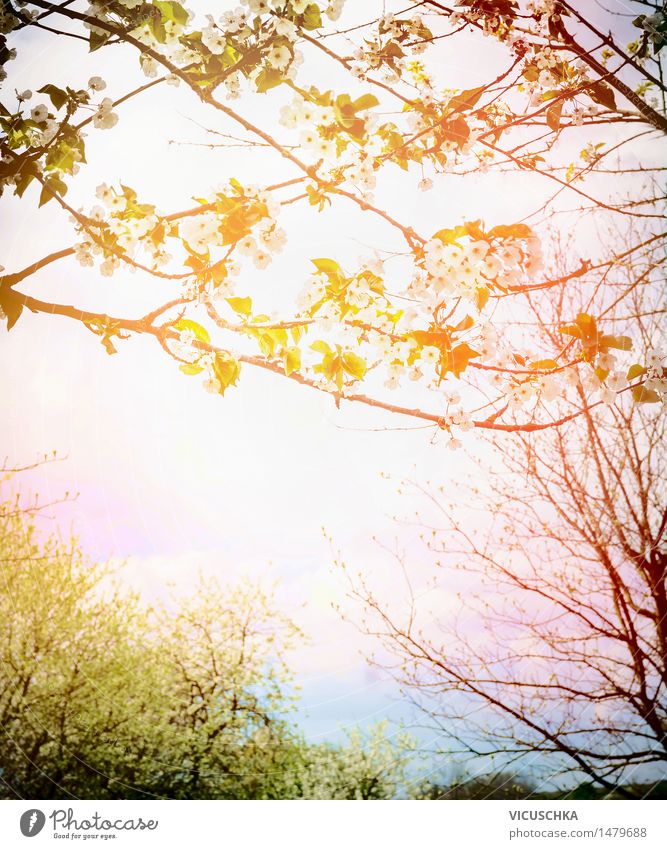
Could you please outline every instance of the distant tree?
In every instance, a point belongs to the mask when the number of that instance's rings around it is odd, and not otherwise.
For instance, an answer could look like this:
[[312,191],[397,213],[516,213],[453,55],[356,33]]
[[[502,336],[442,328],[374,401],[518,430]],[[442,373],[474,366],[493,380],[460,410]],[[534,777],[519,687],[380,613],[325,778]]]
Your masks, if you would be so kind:
[[[518,768],[534,782],[538,793],[571,788],[585,781],[598,791],[627,796],[650,793],[650,784],[667,778],[667,466],[665,409],[617,400],[602,410],[586,411],[579,421],[541,436],[517,434],[493,460],[479,460],[488,482],[435,489],[415,483],[430,505],[416,521],[425,543],[437,559],[432,586],[417,590],[412,577],[412,558],[397,554],[406,582],[406,605],[392,604],[364,578],[353,579],[353,593],[365,607],[365,629],[379,638],[388,654],[387,666],[451,743],[450,751],[475,762],[475,774]],[[630,266],[612,282],[617,291],[633,290],[625,306],[638,320],[643,344],[650,350],[662,341],[662,284],[647,288],[637,286],[637,267]],[[543,327],[559,327],[562,310],[572,306],[558,297],[540,318]],[[453,609],[448,614],[429,605],[429,588],[438,588],[438,599],[450,597]],[[656,357],[648,379],[664,381],[665,373]],[[597,360],[602,373],[615,367],[613,357]],[[619,318],[618,301],[608,309],[609,319]]]
[[414,776],[410,769],[414,766],[412,758],[415,742],[411,736],[403,733],[392,737],[387,735],[387,723],[379,723],[366,734],[355,728],[347,732],[345,741],[341,745],[323,744],[305,745],[298,748],[296,755],[296,768],[286,773],[285,798],[356,800],[370,800],[389,799],[411,795],[414,784]]
[[454,780],[431,780],[422,784],[417,792],[417,798],[432,800],[465,799],[481,800],[544,799],[572,800],[595,799],[624,799],[630,797],[638,799],[667,799],[667,781],[656,781],[645,783],[631,782],[615,790],[611,790],[589,781],[558,791],[538,789],[534,781],[512,773],[502,771],[480,776],[462,774]]
[[533,783],[510,772],[500,772],[491,775],[477,776],[462,775],[455,780],[441,782],[431,781],[423,785],[420,795],[422,799],[439,800],[457,799],[476,800],[487,800],[491,799],[500,800],[527,799],[535,796],[535,788]]
[[366,736],[354,731],[342,746],[308,744],[289,718],[295,692],[285,657],[300,631],[276,609],[270,595],[248,583],[224,592],[215,581],[202,581],[191,597],[175,599],[171,605],[148,609],[137,596],[120,588],[110,567],[86,561],[75,543],[39,536],[25,502],[13,497],[0,503],[0,726],[4,738],[0,751],[0,796],[7,798],[389,798],[399,792],[410,749],[400,736],[395,744],[380,726]]

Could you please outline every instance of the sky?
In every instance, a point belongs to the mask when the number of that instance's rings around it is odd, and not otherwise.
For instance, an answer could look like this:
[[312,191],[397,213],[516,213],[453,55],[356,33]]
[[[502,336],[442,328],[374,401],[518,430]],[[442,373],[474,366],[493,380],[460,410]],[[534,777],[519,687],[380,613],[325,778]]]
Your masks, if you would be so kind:
[[[239,386],[221,398],[204,393],[198,381],[184,376],[151,339],[131,338],[110,358],[90,331],[67,319],[25,313],[12,333],[0,332],[2,416],[0,420],[0,452],[12,462],[28,462],[41,453],[56,451],[63,460],[42,467],[25,480],[48,501],[68,492],[78,497],[52,511],[60,533],[74,532],[91,558],[121,561],[123,580],[150,599],[163,597],[170,583],[187,592],[199,572],[233,584],[241,575],[279,584],[278,601],[304,627],[310,641],[292,659],[302,689],[301,719],[311,739],[333,739],[342,727],[386,718],[412,720],[413,714],[394,686],[363,660],[369,643],[352,624],[341,621],[331,603],[345,602],[346,582],[332,565],[338,551],[352,569],[371,574],[391,588],[396,582],[395,564],[374,538],[407,548],[417,581],[426,580],[429,565],[411,530],[391,518],[421,507],[398,496],[396,482],[407,476],[452,485],[473,475],[467,454],[447,451],[432,429],[415,428],[411,421],[345,405],[338,411],[329,397],[247,368]],[[187,143],[211,141],[198,125],[211,119],[183,88],[161,87],[118,108],[120,120],[113,132],[90,131],[88,161],[67,196],[74,207],[92,207],[96,185],[121,181],[165,210],[179,209],[230,177],[261,184],[294,176],[273,154],[232,148],[210,150]],[[437,179],[433,192],[416,193],[414,172],[379,188],[378,203],[399,211],[425,233],[482,215],[489,224],[519,220],[539,206],[545,190],[527,179],[489,175]],[[319,217],[299,204],[287,207],[280,221],[291,237],[287,249],[260,279],[267,305],[278,305],[300,288],[308,272],[305,256],[334,256],[352,261],[374,249],[396,250],[394,233],[343,201]],[[94,73],[108,80],[108,95],[115,98],[142,81],[134,56],[120,47],[92,54],[42,33],[21,44],[8,83],[35,90],[47,82],[83,86]],[[22,289],[38,297],[135,317],[157,302],[165,286],[121,270],[108,280],[68,259],[37,273]],[[32,188],[20,202],[5,195],[0,202],[0,264],[12,271],[72,242],[72,227],[54,203],[39,210]],[[440,71],[451,85],[472,87],[491,78],[501,53],[493,41],[453,44]],[[285,95],[278,91],[246,103],[255,118],[271,126]],[[317,57],[312,68],[329,87],[349,84]],[[378,7],[371,1],[355,6],[356,14]],[[214,130],[235,131],[222,120]]]

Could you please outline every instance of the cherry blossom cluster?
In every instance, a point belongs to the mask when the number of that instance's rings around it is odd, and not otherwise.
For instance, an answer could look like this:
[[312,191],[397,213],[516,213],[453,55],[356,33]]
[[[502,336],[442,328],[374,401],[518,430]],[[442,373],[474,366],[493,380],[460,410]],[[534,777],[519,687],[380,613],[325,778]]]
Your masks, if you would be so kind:
[[300,143],[302,148],[313,155],[315,159],[322,159],[330,163],[336,156],[336,145],[333,138],[327,137],[333,135],[330,131],[336,123],[334,108],[329,105],[324,106],[313,103],[297,94],[290,103],[283,106],[280,111],[280,124],[289,129],[300,129]]
[[379,102],[375,97],[367,95],[355,101],[346,95],[339,95],[335,100],[331,94],[321,96],[312,88],[310,99],[298,94],[280,109],[280,123],[288,129],[295,130],[302,128],[299,134],[300,153],[307,159],[315,161],[324,169],[328,169],[330,176],[338,181],[343,179],[366,200],[372,200],[379,164],[375,159],[386,149],[382,135],[383,129],[376,115],[369,110]]
[[[85,89],[62,89],[48,83],[37,92],[44,98],[39,102],[31,90],[16,91],[16,111],[1,118],[6,135],[0,138],[0,154],[3,165],[7,166],[7,173],[0,173],[0,194],[5,186],[13,186],[16,194],[21,195],[33,179],[38,178],[63,196],[67,192],[66,177],[77,174],[81,163],[85,161],[85,132],[82,127],[90,121],[98,129],[109,129],[117,123],[118,117],[111,98],[103,97],[96,103],[97,94],[105,89],[106,83],[100,76],[92,76]],[[55,194],[49,189],[40,202],[52,199]],[[30,153],[29,168],[24,167],[24,159]],[[77,124],[73,117],[87,116]]]
[[[239,96],[244,78],[249,80],[261,91],[272,86],[277,79],[293,79],[304,57],[295,46],[302,28],[313,29],[321,25],[321,14],[336,21],[343,10],[344,0],[335,0],[322,4],[297,0],[286,2],[275,0],[245,0],[241,5],[216,17],[208,13],[202,21],[196,21],[194,14],[178,4],[172,4],[171,15],[145,15],[145,4],[140,0],[119,0],[113,4],[92,1],[88,9],[89,21],[85,24],[92,36],[102,43],[109,38],[109,32],[98,24],[118,25],[119,15],[131,36],[146,46],[147,50],[140,58],[141,69],[148,78],[155,78],[162,69],[155,53],[179,68],[188,69],[198,67],[203,71],[230,69],[229,73],[223,73],[215,83],[224,85],[228,97],[233,99]],[[232,68],[240,58],[246,59],[241,70]],[[168,81],[178,84],[180,77],[166,74]]]
[[95,206],[87,213],[80,212],[74,222],[82,237],[75,247],[76,258],[82,266],[94,266],[96,256],[101,258],[100,273],[108,277],[126,260],[131,266],[144,261],[154,271],[171,263],[174,257],[166,248],[168,238],[177,242],[185,249],[186,263],[193,267],[193,274],[184,273],[186,297],[194,297],[202,293],[202,286],[195,282],[197,275],[205,277],[205,268],[216,268],[208,276],[217,296],[227,296],[233,292],[232,280],[240,272],[240,263],[231,257],[234,250],[239,257],[251,260],[256,268],[263,269],[271,262],[272,255],[281,251],[286,241],[286,233],[277,224],[279,206],[270,193],[255,187],[242,187],[235,180],[215,193],[211,202],[180,217],[170,219],[160,215],[153,205],[138,202],[135,191],[123,186],[118,190],[106,184],[99,185],[95,193],[102,204]]
[[652,348],[647,351],[645,358],[646,368],[646,379],[644,383],[645,390],[655,392],[660,396],[663,403],[667,403],[667,353],[663,350]]
[[484,238],[450,239],[437,235],[427,242],[423,249],[423,258],[419,263],[419,267],[406,292],[411,296],[419,299],[424,308],[431,310],[444,300],[451,298],[462,298],[474,302],[478,301],[480,291],[499,286],[504,287],[517,285],[525,275],[529,278],[542,268],[542,255],[540,241],[531,233],[525,233],[525,238],[488,239]]
[[417,55],[425,51],[432,37],[432,33],[425,25],[423,18],[418,15],[408,18],[401,18],[391,14],[385,14],[377,22],[377,37],[365,39],[363,47],[358,47],[353,51],[349,65],[351,71],[356,78],[363,79],[372,71],[379,71],[386,82],[397,82],[408,68],[409,54]]
[[4,81],[7,77],[7,72],[4,67],[6,63],[16,58],[17,53],[16,48],[7,48],[7,41],[5,36],[12,32],[21,22],[12,12],[11,8],[3,4],[0,7],[0,83]]

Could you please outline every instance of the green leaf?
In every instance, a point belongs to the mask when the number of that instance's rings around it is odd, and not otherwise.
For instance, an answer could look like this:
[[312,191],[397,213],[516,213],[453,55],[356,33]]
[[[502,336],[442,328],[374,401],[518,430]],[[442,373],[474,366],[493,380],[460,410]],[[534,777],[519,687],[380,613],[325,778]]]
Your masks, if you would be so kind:
[[463,226],[468,236],[476,240],[485,240],[486,235],[482,227],[482,221],[479,219],[472,221],[466,221]]
[[454,327],[454,331],[462,332],[469,329],[473,327],[475,323],[473,319],[470,315],[466,315],[462,320],[458,322],[456,326]]
[[558,367],[558,363],[552,359],[545,359],[541,360],[538,360],[530,363],[530,368],[536,370],[550,370],[554,369]]
[[378,98],[371,94],[364,94],[355,100],[352,104],[355,112],[357,112],[375,107],[380,104]]
[[443,128],[443,138],[447,141],[454,141],[462,148],[470,135],[470,128],[463,116],[460,115],[453,119],[448,121]]
[[283,328],[274,328],[263,331],[261,330],[246,330],[249,334],[257,338],[262,353],[267,357],[274,357],[277,347],[286,347],[288,340],[287,331]]
[[57,195],[64,196],[67,192],[67,186],[62,179],[55,175],[51,175],[44,183],[40,194],[39,207],[43,206],[51,200]]
[[202,367],[195,364],[187,363],[179,365],[179,369],[186,375],[195,375],[199,374],[203,371]]
[[294,346],[287,348],[284,352],[284,366],[285,374],[288,376],[294,372],[298,371],[301,367],[301,352],[299,348]]
[[490,296],[490,290],[486,287],[479,287],[475,293],[475,305],[480,312],[484,307],[488,301]]
[[597,339],[597,327],[595,319],[587,313],[579,313],[574,323],[581,329],[583,337],[593,338],[593,337]]
[[632,395],[636,403],[656,403],[661,401],[660,396],[653,390],[645,388],[643,385],[633,387],[632,391]]
[[182,318],[175,322],[173,326],[175,329],[180,331],[187,330],[191,331],[199,341],[206,343],[210,343],[210,336],[206,329],[198,323],[188,319]]
[[307,6],[302,17],[302,27],[307,30],[312,30],[320,28],[322,25],[322,21],[320,9],[317,4],[314,3]]
[[251,316],[252,308],[252,299],[249,297],[234,297],[232,298],[227,298],[226,301],[237,314],[247,317]]
[[153,8],[157,14],[153,14],[146,20],[146,24],[155,39],[162,44],[166,43],[167,38],[167,34],[165,26],[165,21],[155,6]]
[[271,68],[267,68],[260,71],[255,80],[257,93],[263,93],[282,84],[284,80],[283,74],[278,70]]
[[464,342],[455,347],[448,356],[447,370],[451,371],[458,378],[467,367],[470,360],[481,355]]
[[417,37],[421,41],[433,40],[433,33],[426,25],[422,24],[418,26],[413,26],[412,31],[413,36]]
[[295,343],[298,343],[303,336],[306,332],[306,326],[302,325],[297,325],[292,327],[290,331],[293,339]]
[[224,260],[220,260],[210,267],[209,272],[215,288],[219,286],[224,282],[228,275],[227,266]]
[[162,13],[163,20],[173,21],[181,25],[187,24],[188,20],[188,14],[185,8],[179,3],[172,0],[155,0],[154,4]]
[[521,223],[507,225],[498,225],[494,227],[489,231],[488,236],[504,239],[512,238],[527,239],[531,237],[533,233],[532,229],[528,225]]
[[15,179],[15,193],[18,197],[22,197],[27,188],[35,177],[35,169],[33,163],[25,162]]
[[366,361],[361,357],[351,351],[347,351],[342,354],[341,360],[344,370],[352,377],[357,380],[361,380],[365,376],[367,369]]
[[437,238],[446,244],[453,244],[457,242],[457,240],[467,235],[467,231],[465,227],[461,225],[454,228],[445,228],[440,230],[433,234],[432,238]]
[[637,377],[641,376],[647,372],[647,369],[643,366],[639,364],[632,364],[628,370],[626,377],[626,379],[630,381]]
[[603,335],[600,340],[600,348],[604,349],[608,349],[610,348],[627,351],[631,350],[633,345],[631,337],[625,336],[621,336]]
[[599,81],[590,86],[587,92],[594,102],[606,107],[611,110],[616,110],[616,105],[615,96],[613,91],[609,85],[601,81]]
[[112,340],[109,335],[102,335],[101,339],[101,343],[105,349],[108,355],[113,355],[117,353],[117,350]]
[[311,260],[317,269],[327,274],[338,274],[342,275],[342,270],[339,264],[334,260],[326,258],[319,258]]
[[382,50],[381,55],[394,58],[399,59],[405,56],[405,52],[401,48],[398,43],[394,41],[389,41]]
[[89,51],[92,52],[103,46],[111,38],[111,34],[106,32],[103,33],[91,30],[89,36]]
[[220,394],[223,395],[228,387],[236,384],[240,375],[240,364],[235,358],[228,354],[222,353],[217,353],[214,363],[214,373],[221,386]]
[[331,199],[325,194],[317,190],[312,185],[307,185],[306,190],[309,200],[309,204],[312,206],[317,206],[320,212],[322,212],[326,203],[331,204]]
[[563,102],[562,100],[549,107],[546,111],[546,121],[548,126],[555,132],[559,130],[560,126],[561,118],[563,107]]
[[420,330],[416,330],[409,333],[409,336],[415,340],[420,346],[424,347],[428,346],[441,348],[446,347],[449,343],[449,334],[441,330],[428,330],[424,331]]
[[47,84],[37,91],[48,95],[53,105],[56,109],[60,109],[68,100],[68,96],[65,91],[52,84]]
[[462,91],[451,99],[448,104],[449,108],[453,111],[462,111],[471,108],[476,105],[485,89],[485,85],[471,89]]

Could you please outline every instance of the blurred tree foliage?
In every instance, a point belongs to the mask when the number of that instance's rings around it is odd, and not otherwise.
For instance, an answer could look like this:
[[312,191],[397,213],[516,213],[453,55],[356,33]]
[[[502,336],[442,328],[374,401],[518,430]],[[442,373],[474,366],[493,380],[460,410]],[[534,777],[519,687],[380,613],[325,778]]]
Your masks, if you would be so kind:
[[366,733],[354,729],[343,745],[308,744],[288,717],[294,705],[294,688],[285,655],[302,636],[295,624],[274,608],[272,596],[248,582],[228,591],[215,582],[202,580],[193,594],[170,605],[148,607],[135,595],[120,587],[111,566],[87,562],[75,542],[43,538],[36,530],[31,511],[17,498],[0,502],[0,724],[5,736],[0,752],[0,796],[32,798],[300,798],[383,799],[402,794],[411,742],[405,737],[390,739],[383,724]]

